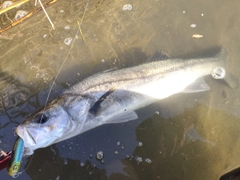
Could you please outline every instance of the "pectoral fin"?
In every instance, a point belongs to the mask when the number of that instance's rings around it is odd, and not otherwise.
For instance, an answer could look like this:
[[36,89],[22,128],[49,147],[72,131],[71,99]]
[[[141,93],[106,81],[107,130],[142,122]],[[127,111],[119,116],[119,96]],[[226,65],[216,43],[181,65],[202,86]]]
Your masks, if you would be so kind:
[[134,120],[138,118],[138,115],[133,111],[126,111],[121,113],[114,115],[116,116],[113,116],[109,119],[108,119],[106,123],[116,123],[127,122],[131,120]]
[[206,91],[210,90],[210,88],[206,82],[205,82],[203,78],[200,78],[198,79],[185,88],[182,92],[185,93],[193,93]]
[[166,54],[160,51],[156,51],[158,52],[154,52],[156,53],[146,61],[149,62],[153,62],[157,61],[171,59],[169,58],[171,57]]
[[91,109],[88,111],[94,115],[96,115],[99,110],[101,106],[101,103],[106,99],[107,99],[110,94],[114,92],[114,91],[115,90],[111,89],[108,91],[99,98],[91,108]]

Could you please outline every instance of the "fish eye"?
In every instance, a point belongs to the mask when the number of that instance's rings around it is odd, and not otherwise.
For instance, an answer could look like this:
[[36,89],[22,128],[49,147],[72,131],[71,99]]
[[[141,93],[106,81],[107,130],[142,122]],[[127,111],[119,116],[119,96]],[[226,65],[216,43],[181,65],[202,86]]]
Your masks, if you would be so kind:
[[38,114],[36,117],[36,123],[43,124],[47,122],[48,121],[48,117],[46,115],[42,114]]

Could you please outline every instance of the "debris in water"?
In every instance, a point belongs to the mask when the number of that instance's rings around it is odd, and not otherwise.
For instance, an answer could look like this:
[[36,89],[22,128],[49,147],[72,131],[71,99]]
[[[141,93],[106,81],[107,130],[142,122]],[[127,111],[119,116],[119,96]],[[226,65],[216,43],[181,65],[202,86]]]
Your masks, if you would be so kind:
[[226,91],[224,89],[222,92],[222,96],[223,98],[227,98],[228,96]]
[[222,67],[217,67],[213,69],[212,76],[214,79],[223,79],[225,77],[226,73],[224,68]]
[[16,12],[15,18],[16,20],[20,19],[28,14],[28,12],[23,10],[20,10]]
[[99,160],[103,159],[104,155],[102,151],[99,151],[98,153],[97,151],[96,158]]
[[193,34],[192,37],[196,39],[202,38],[203,36],[204,35],[197,34]]
[[151,159],[147,158],[145,158],[145,162],[150,164],[151,163],[152,163]]
[[11,1],[4,1],[2,5],[2,9],[4,9],[12,5],[14,3]]
[[82,163],[81,161],[80,166],[83,167],[84,165],[83,161]]
[[125,4],[122,9],[123,10],[132,10],[132,5],[130,4]]
[[233,105],[240,105],[240,102],[238,98],[235,98],[233,102]]
[[190,27],[195,28],[196,26],[196,24],[191,24]]
[[70,45],[72,41],[72,38],[66,38],[64,41],[64,42],[66,45]]
[[142,157],[136,156],[135,159],[137,163],[141,163],[142,161]]

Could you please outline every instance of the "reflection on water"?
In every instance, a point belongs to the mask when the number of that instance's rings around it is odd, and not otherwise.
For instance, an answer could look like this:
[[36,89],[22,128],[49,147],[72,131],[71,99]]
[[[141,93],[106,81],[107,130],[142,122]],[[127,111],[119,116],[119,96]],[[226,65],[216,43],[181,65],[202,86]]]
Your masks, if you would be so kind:
[[198,140],[204,142],[211,144],[213,147],[216,143],[213,142],[206,139],[200,135],[199,134],[193,127],[189,127],[191,128],[187,129],[186,133],[184,135],[185,139],[185,143],[192,141],[193,141],[193,142]]
[[[212,89],[208,92],[193,94],[178,94],[142,109],[138,111],[139,120],[121,124],[104,125],[79,136],[44,149],[37,150],[33,157],[26,158],[22,166],[27,169],[18,178],[27,179],[146,179],[164,179],[168,180],[177,179],[218,179],[223,173],[240,166],[239,152],[240,144],[238,137],[240,127],[239,120],[240,114],[239,107],[240,103],[239,88],[233,90],[223,82],[215,80],[211,77],[206,77],[207,82]],[[120,68],[139,64],[146,61],[155,51],[160,49],[174,57],[194,57],[204,50],[223,45],[230,53],[226,63],[226,73],[231,72],[239,82],[239,34],[239,1],[218,1],[204,2],[197,0],[189,2],[172,0],[168,1],[161,0],[149,1],[131,1],[90,0],[88,8],[81,27],[85,40],[85,44],[79,35],[59,76],[49,99],[51,99],[73,84],[94,73],[112,68]],[[87,1],[74,1],[59,1],[47,10],[57,29],[54,32],[42,12],[1,35],[0,40],[0,133],[0,149],[10,150],[16,138],[12,130],[31,113],[44,105],[50,86],[70,48],[63,40],[74,37],[78,27],[77,22],[81,20]],[[104,162],[98,161],[95,156],[98,151],[104,151]],[[11,179],[5,171],[1,171],[0,176],[4,179]],[[132,4],[132,10],[122,10],[125,4]],[[193,39],[192,34],[203,34],[201,39]],[[26,10],[32,8],[33,2],[22,7]],[[1,16],[1,23],[7,18]]]

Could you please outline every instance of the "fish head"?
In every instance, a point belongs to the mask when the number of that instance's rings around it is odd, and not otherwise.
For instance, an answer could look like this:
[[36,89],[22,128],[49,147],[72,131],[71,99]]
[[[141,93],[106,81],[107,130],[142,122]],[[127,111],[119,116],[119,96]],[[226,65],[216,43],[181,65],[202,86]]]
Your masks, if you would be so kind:
[[46,107],[30,116],[22,123],[16,128],[16,132],[18,136],[19,136],[23,139],[24,143],[24,155],[29,155],[33,154],[34,150],[38,149],[39,148],[43,148],[55,143],[56,142],[64,136],[67,132],[71,125],[71,118],[67,112],[65,110],[61,103],[57,100],[48,104]]

